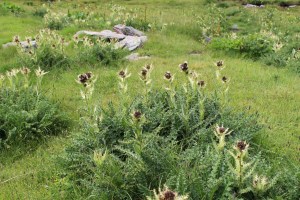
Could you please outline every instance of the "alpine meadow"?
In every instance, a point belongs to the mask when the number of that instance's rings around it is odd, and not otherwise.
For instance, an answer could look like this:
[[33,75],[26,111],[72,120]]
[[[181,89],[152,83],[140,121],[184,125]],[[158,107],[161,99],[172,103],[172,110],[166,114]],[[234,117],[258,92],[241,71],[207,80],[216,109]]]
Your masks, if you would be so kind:
[[129,200],[277,200],[300,200],[300,0],[1,0],[0,8],[0,200],[58,200],[62,199]]

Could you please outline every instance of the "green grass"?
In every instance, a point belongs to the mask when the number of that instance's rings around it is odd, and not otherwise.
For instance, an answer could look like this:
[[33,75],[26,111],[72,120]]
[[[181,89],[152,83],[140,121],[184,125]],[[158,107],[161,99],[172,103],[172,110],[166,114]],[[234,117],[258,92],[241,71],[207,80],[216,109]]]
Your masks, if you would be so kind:
[[[160,87],[163,83],[163,75],[167,70],[176,73],[176,79],[184,78],[178,69],[178,64],[186,60],[189,61],[190,68],[197,70],[208,83],[208,91],[213,88],[215,76],[214,62],[221,59],[225,61],[226,65],[224,72],[230,79],[230,103],[236,110],[247,109],[251,112],[259,112],[259,122],[265,126],[256,136],[256,142],[263,148],[274,152],[275,157],[286,157],[299,165],[300,135],[300,110],[300,76],[287,69],[265,66],[263,63],[245,59],[240,59],[238,55],[232,56],[218,52],[212,52],[203,44],[197,38],[198,28],[195,24],[192,16],[196,11],[199,15],[206,12],[203,2],[193,0],[179,1],[160,1],[156,0],[148,1],[144,0],[138,1],[114,1],[130,8],[140,8],[141,16],[147,6],[147,19],[152,22],[170,24],[174,21],[175,25],[167,25],[165,30],[154,30],[147,33],[149,40],[138,52],[151,55],[151,59],[125,63],[122,67],[104,67],[100,65],[91,66],[85,65],[79,66],[75,63],[71,69],[63,70],[55,69],[45,76],[44,87],[49,97],[61,103],[64,109],[74,121],[72,131],[63,136],[49,138],[49,141],[41,143],[37,148],[23,154],[18,152],[19,157],[14,157],[8,152],[1,152],[0,159],[0,199],[51,199],[51,188],[57,181],[53,179],[57,170],[53,158],[61,153],[78,128],[78,110],[83,104],[79,95],[80,86],[75,81],[78,74],[90,71],[98,75],[93,102],[105,105],[110,101],[117,99],[117,72],[122,68],[127,68],[133,74],[129,81],[130,88],[129,95],[134,96],[139,89],[140,83],[137,74],[145,63],[152,63],[155,67],[153,74],[156,80],[153,87]],[[37,34],[39,29],[43,27],[41,18],[29,16],[33,9],[17,1],[12,1],[26,9],[24,17],[17,17],[12,15],[0,16],[0,44],[9,42],[14,35],[31,36]],[[17,66],[16,57],[17,53],[13,47],[6,49],[0,49],[0,72]],[[65,11],[75,5],[73,2],[59,2],[52,5],[53,9],[58,8]],[[70,40],[72,35],[80,28],[77,27],[69,27],[59,31]],[[279,11],[282,16],[299,17],[300,7],[292,11]],[[202,52],[196,55],[190,55],[192,51]],[[78,9],[83,9],[85,4],[81,3]],[[106,9],[97,5],[96,10]],[[40,2],[34,2],[35,6],[39,6]],[[286,20],[280,24],[287,26]],[[294,27],[288,27],[291,31]],[[184,29],[188,27],[188,31]]]

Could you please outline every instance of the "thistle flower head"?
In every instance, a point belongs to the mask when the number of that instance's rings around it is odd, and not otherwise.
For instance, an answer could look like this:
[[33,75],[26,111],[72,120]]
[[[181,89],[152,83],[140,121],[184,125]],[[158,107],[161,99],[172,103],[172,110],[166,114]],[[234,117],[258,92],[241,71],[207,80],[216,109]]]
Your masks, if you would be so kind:
[[152,80],[150,79],[150,75],[153,68],[151,63],[151,65],[147,64],[148,65],[145,65],[142,69],[139,74],[140,78],[140,80],[142,80],[146,85],[150,84]]
[[139,111],[134,111],[132,115],[135,120],[139,121],[142,117],[142,113]]
[[31,40],[31,38],[30,37],[26,37],[25,39],[28,44],[30,44]]
[[185,63],[179,64],[180,69],[187,74],[188,74],[188,62],[187,61],[183,62]]
[[24,67],[20,69],[20,72],[24,75],[28,75],[31,71],[29,68],[25,67]]
[[77,82],[84,85],[85,87],[89,84],[87,83],[90,82],[90,80],[93,76],[92,72],[88,72],[83,74],[78,75],[78,77]]
[[78,78],[79,82],[83,84],[87,82],[88,78],[86,75],[87,74],[80,74],[82,75],[78,75]]
[[224,61],[222,60],[218,61],[215,63],[215,66],[219,67],[217,68],[220,69],[224,69],[225,65],[224,66]]
[[233,131],[229,131],[229,128],[224,128],[223,124],[222,126],[220,126],[217,124],[215,128],[215,134],[218,136],[224,135],[228,135]]
[[12,77],[16,77],[20,70],[18,69],[12,69],[11,71],[7,71],[6,74],[6,75],[8,78]]
[[140,73],[140,76],[142,80],[145,80],[147,78],[148,70],[145,68],[143,68]]
[[48,73],[48,72],[43,71],[40,67],[36,70],[35,69],[35,73],[37,77],[41,77]]
[[243,152],[247,151],[249,146],[249,144],[248,144],[244,141],[238,141],[235,147],[238,151]]
[[119,71],[118,75],[120,79],[124,80],[125,79],[131,76],[131,74],[127,72],[127,69]]
[[219,141],[217,146],[219,150],[223,150],[225,146],[226,142],[225,139],[226,135],[228,135],[233,131],[229,131],[229,128],[224,128],[223,124],[222,126],[220,126],[217,124],[215,128],[215,129],[214,133],[216,137],[217,137]]
[[223,76],[222,79],[221,79],[224,84],[229,82],[231,80],[225,76]]
[[145,66],[145,70],[146,68],[149,72],[150,71],[153,69],[153,65],[151,64],[146,64]]
[[172,72],[167,71],[166,73],[165,71],[164,78],[165,79],[171,81],[173,77],[171,73]]
[[204,88],[206,85],[206,84],[204,80],[199,80],[198,82],[197,80],[197,84],[200,88]]
[[18,43],[16,44],[20,43],[20,39],[19,36],[14,36],[13,38],[13,42]]
[[121,78],[125,78],[126,76],[125,75],[125,71],[121,70],[119,73],[119,75]]

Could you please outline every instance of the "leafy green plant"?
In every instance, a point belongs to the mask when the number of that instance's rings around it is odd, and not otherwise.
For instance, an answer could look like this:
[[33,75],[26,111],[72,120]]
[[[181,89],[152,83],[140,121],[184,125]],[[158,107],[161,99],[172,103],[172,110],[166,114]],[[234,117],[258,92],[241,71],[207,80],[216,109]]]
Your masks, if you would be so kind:
[[[68,120],[64,112],[62,112],[57,104],[47,99],[40,88],[42,78],[46,73],[39,69],[35,71],[37,78],[35,83],[30,76],[30,69],[26,68],[21,69],[14,69],[7,72],[5,76],[1,74],[0,94],[1,95],[0,102],[0,148],[9,148],[12,146],[22,145],[26,146],[29,141],[44,139],[48,136],[57,134],[63,131],[68,125]],[[18,74],[22,73],[22,75]]]
[[228,28],[229,26],[228,21],[225,14],[222,10],[222,9],[218,7],[214,4],[210,4],[212,5],[208,5],[207,12],[209,12],[205,15],[201,15],[195,14],[196,24],[200,29],[202,34],[202,37],[206,38],[207,37],[211,37],[220,36],[224,34]]
[[25,11],[20,7],[14,4],[6,2],[5,2],[1,4],[0,7],[4,10],[6,10],[16,15],[18,15],[23,12]]
[[238,52],[245,55],[246,56],[255,59],[257,59],[261,57],[269,54],[272,53],[273,49],[274,42],[271,38],[264,36],[260,34],[250,34],[246,36],[241,36],[239,37],[235,35],[231,37],[217,38],[213,39],[211,44],[211,48],[220,50],[224,50],[228,52]]
[[46,8],[40,8],[36,9],[33,13],[34,16],[42,17],[43,18],[48,12]]

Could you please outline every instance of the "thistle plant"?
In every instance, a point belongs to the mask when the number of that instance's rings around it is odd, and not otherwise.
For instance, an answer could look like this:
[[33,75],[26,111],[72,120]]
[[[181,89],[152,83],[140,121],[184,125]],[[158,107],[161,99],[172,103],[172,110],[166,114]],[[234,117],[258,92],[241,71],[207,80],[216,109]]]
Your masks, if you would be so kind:
[[180,64],[179,65],[180,70],[185,73],[188,74],[189,72],[188,62],[186,60],[184,63]]
[[170,73],[172,72],[169,71],[165,72],[164,76],[164,80],[166,80],[167,84],[167,86],[165,88],[166,90],[171,91],[172,89],[172,85],[175,75],[174,75]]
[[75,81],[83,86],[83,90],[80,90],[80,94],[83,100],[86,100],[87,103],[89,99],[90,100],[93,94],[94,89],[94,85],[97,80],[97,78],[91,73],[93,72],[86,72],[88,73],[79,74],[77,80]]
[[220,151],[222,151],[224,148],[226,144],[225,139],[226,136],[231,134],[233,132],[228,130],[230,129],[228,128],[224,128],[224,125],[220,126],[217,124],[215,128],[214,133],[215,135],[218,139],[217,149]]
[[219,60],[221,61],[217,61],[214,65],[217,67],[216,72],[217,81],[221,83],[221,87],[220,88],[222,89],[221,92],[220,92],[223,99],[221,100],[223,101],[222,103],[223,107],[227,105],[228,99],[229,84],[230,80],[231,79],[224,75],[223,76],[221,72],[225,67],[225,65],[223,60]]
[[127,86],[126,79],[130,77],[131,75],[131,73],[128,73],[127,68],[126,69],[119,71],[118,76],[120,81],[119,82],[119,90],[121,94],[125,94],[127,91],[128,86],[127,88]]
[[229,154],[233,157],[235,162],[235,166],[232,166],[231,163],[228,163],[229,166],[231,171],[234,175],[235,179],[237,182],[237,187],[241,190],[238,192],[242,193],[245,192],[244,188],[245,182],[252,174],[253,173],[256,166],[256,163],[253,161],[247,163],[245,160],[248,153],[249,144],[248,144],[244,141],[238,141],[234,147],[235,153],[234,153],[229,150],[228,149]]
[[14,36],[13,38],[13,42],[15,42],[18,46],[20,42],[20,37],[18,36]]
[[42,78],[47,72],[45,72],[39,68],[35,70],[35,74],[37,77],[36,82],[33,82],[30,75],[30,69],[26,67],[18,69],[13,69],[6,72],[6,75],[0,75],[0,93],[1,99],[0,104],[0,115],[2,120],[0,124],[1,133],[0,140],[0,148],[4,147],[9,148],[13,145],[24,145],[31,144],[26,141],[29,140],[34,140],[45,137],[50,134],[56,134],[63,130],[67,125],[68,121],[64,112],[62,112],[57,105],[57,104],[47,99],[45,95],[40,90]]
[[134,145],[134,149],[137,154],[139,154],[142,152],[143,146],[143,138],[142,140],[143,127],[142,127],[146,120],[144,115],[141,111],[137,110],[135,110],[131,115],[131,124],[133,132],[134,132],[135,140],[133,141]]
[[149,91],[150,93],[151,87],[148,86],[151,84],[152,80],[151,79],[151,73],[153,69],[153,65],[151,64],[146,64],[142,69],[139,74],[140,80],[144,83],[145,89],[145,94],[147,95]]
[[[190,71],[188,75],[188,79],[190,84],[189,85],[192,89],[193,92],[198,92],[198,96],[199,94],[201,98],[199,100],[199,108],[200,114],[199,118],[201,122],[204,118],[205,112],[204,103],[206,99],[205,95],[203,94],[203,90],[206,86],[206,82],[203,80],[199,80],[199,74],[195,71]],[[193,94],[188,92],[189,87],[182,86],[187,94]],[[188,96],[187,104],[190,100],[191,96]],[[189,109],[189,106],[187,106],[187,109]]]
[[167,85],[165,86],[165,90],[166,89],[168,93],[173,106],[175,107],[176,106],[175,102],[175,98],[174,100],[176,92],[175,91],[172,84],[174,79],[174,76],[176,76],[170,73],[172,72],[167,71],[166,73],[165,71],[164,78],[165,82],[166,80]]
[[29,75],[31,71],[29,68],[25,67],[24,67],[20,69],[20,71],[24,78],[24,85],[23,83],[24,88],[30,87],[29,86]]
[[[0,88],[4,86],[4,85],[9,88],[14,91],[22,89],[26,89],[30,87],[32,83],[30,81],[30,74],[31,70],[29,68],[25,67],[18,69],[15,68],[10,70],[11,71],[6,71],[5,75],[0,74]],[[38,91],[40,87],[42,79],[43,76],[49,72],[45,72],[39,68],[35,70],[35,73],[37,77],[36,86],[35,84],[35,89],[38,95]],[[22,76],[20,79],[20,75],[18,74],[22,74]],[[7,83],[8,81],[8,85],[5,85]],[[5,81],[6,79],[7,81],[7,82]]]
[[263,197],[262,196],[266,191],[274,186],[277,180],[277,177],[274,178],[270,180],[265,176],[262,175],[260,176],[256,174],[256,175],[253,176],[252,186],[252,190],[257,198]]
[[35,72],[37,79],[36,90],[37,94],[39,94],[39,90],[42,82],[43,76],[49,72],[47,72],[43,71],[40,67],[39,68],[35,70]]
[[9,87],[13,90],[17,89],[16,88],[17,82],[18,82],[18,78],[17,76],[19,72],[19,69],[12,69],[11,71],[7,71],[6,74],[6,76],[9,82]]

